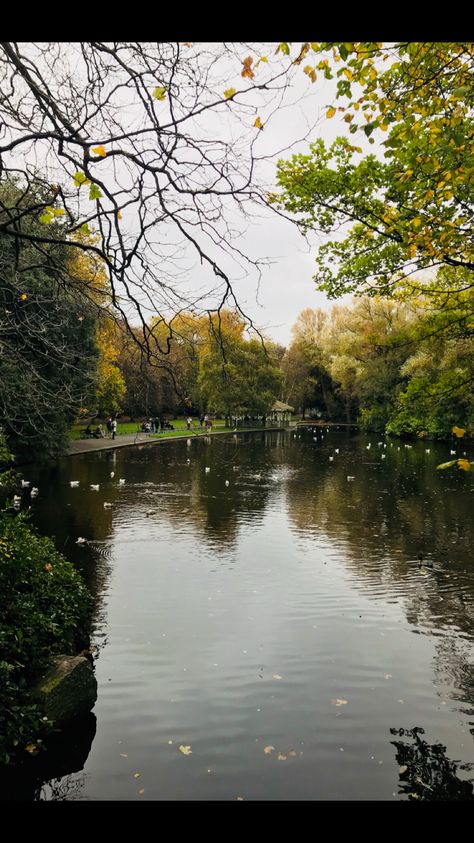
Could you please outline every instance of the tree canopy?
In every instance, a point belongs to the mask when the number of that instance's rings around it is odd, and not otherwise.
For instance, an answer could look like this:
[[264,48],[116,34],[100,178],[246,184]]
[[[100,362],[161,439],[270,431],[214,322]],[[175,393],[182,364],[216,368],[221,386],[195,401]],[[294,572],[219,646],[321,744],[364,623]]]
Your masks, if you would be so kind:
[[[35,263],[42,265],[44,248],[61,243],[67,251],[92,253],[102,260],[108,279],[107,305],[148,356],[166,354],[169,349],[155,325],[169,325],[171,319],[185,309],[197,314],[218,312],[225,306],[239,308],[233,285],[237,275],[252,274],[258,282],[260,267],[258,260],[243,253],[237,241],[253,209],[267,202],[257,172],[266,156],[259,144],[263,128],[285,100],[288,83],[297,68],[281,66],[280,58],[262,54],[255,62],[246,45],[172,43],[100,42],[25,44],[2,42],[0,46],[0,118],[3,124],[0,152],[2,177],[14,174],[22,189],[22,202],[3,200],[0,231],[13,242],[17,254],[28,249]],[[33,233],[22,226],[25,215],[39,222]],[[42,195],[31,189],[34,181],[41,182]],[[62,283],[69,284],[66,272]]]
[[[330,119],[342,114],[348,131],[328,147],[321,139],[310,145],[310,152],[279,163],[278,180],[282,191],[271,199],[296,215],[304,232],[312,229],[333,237],[318,250],[316,283],[333,297],[352,291],[389,295],[400,281],[420,272],[445,266],[474,271],[473,205],[474,147],[473,141],[474,69],[474,43],[410,43],[388,45],[371,43],[317,44],[313,48],[330,56],[315,65],[329,78],[337,78],[337,96],[345,105],[327,107],[326,116]],[[375,135],[381,144],[382,155],[364,154],[361,146],[355,145],[357,134],[373,143]],[[419,274],[412,283],[413,288],[427,287]],[[473,285],[464,279],[463,290]]]

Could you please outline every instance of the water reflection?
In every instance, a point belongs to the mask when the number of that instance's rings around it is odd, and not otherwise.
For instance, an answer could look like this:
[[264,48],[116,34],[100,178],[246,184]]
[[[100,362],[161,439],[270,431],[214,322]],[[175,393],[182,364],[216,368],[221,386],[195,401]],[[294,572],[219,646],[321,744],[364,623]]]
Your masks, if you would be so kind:
[[391,741],[396,748],[396,759],[399,765],[399,793],[407,795],[411,799],[426,801],[469,801],[474,800],[473,786],[472,781],[460,778],[457,774],[458,768],[463,771],[472,769],[474,765],[460,764],[451,760],[446,756],[446,747],[439,743],[430,744],[419,735],[425,735],[425,730],[419,726],[412,729],[390,729],[391,734],[411,739],[411,741]]
[[27,758],[21,768],[3,770],[0,779],[0,791],[2,800],[25,801],[35,801],[42,800],[63,801],[81,798],[85,782],[85,774],[77,775],[84,769],[96,732],[96,717],[92,712],[70,721],[60,733],[52,734],[48,740],[48,750],[33,758]]
[[[332,799],[388,798],[396,790],[388,731],[402,709],[407,723],[423,723],[429,745],[412,733],[413,748],[441,770],[438,745],[446,748],[446,766],[455,778],[473,754],[463,738],[472,726],[474,700],[471,646],[473,634],[474,580],[472,575],[469,476],[436,472],[435,465],[446,457],[446,445],[432,445],[428,455],[422,442],[410,448],[349,433],[312,431],[295,439],[293,433],[238,435],[76,456],[30,475],[41,491],[33,506],[34,520],[83,572],[98,601],[94,641],[101,646],[96,664],[99,683],[97,714],[101,725],[82,779],[78,776],[56,782],[41,798],[138,798],[131,772],[114,767],[129,756],[148,781],[145,798],[233,798],[245,788],[249,798]],[[297,747],[299,755],[269,762],[263,747]],[[416,774],[432,788],[437,777],[420,768]],[[179,743],[194,746],[190,759],[179,754]],[[451,747],[460,739],[459,762]],[[87,538],[87,545],[76,545],[78,535]],[[348,704],[333,706],[333,699],[346,699]]]

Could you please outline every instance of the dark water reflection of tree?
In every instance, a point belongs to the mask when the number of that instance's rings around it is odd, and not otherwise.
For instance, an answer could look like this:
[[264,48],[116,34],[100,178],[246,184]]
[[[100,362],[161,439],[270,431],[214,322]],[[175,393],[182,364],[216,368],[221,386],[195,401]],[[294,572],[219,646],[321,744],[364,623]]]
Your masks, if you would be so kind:
[[448,758],[446,754],[446,747],[437,742],[430,744],[421,737],[425,733],[422,727],[415,727],[411,729],[397,728],[390,729],[392,735],[410,739],[391,741],[396,750],[396,760],[399,766],[399,794],[407,795],[410,800],[433,801],[473,801],[474,797],[472,780],[461,779],[457,774],[458,769],[469,770],[474,765],[460,764]]

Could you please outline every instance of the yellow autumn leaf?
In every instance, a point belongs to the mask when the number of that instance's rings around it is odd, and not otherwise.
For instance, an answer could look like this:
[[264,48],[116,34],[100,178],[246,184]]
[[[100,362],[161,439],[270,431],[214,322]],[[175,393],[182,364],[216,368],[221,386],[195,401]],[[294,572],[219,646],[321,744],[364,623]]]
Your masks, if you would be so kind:
[[53,569],[53,565],[50,563],[46,563],[44,566],[44,570],[48,572],[51,572]]
[[459,468],[463,470],[464,471],[470,471],[471,469],[471,464],[469,460],[465,459],[458,459],[457,461]]
[[136,779],[140,777],[142,775],[139,772],[135,772],[133,775],[134,778]]
[[19,298],[23,301],[27,299],[28,297],[29,296],[25,293],[22,293]]
[[416,217],[416,218],[412,220],[412,223],[415,228],[417,228],[422,224],[422,220],[421,217]]
[[122,219],[122,215],[121,211],[117,211],[117,219]]
[[335,115],[336,111],[336,108],[332,107],[330,107],[327,112],[326,115],[327,118],[331,118]]
[[277,757],[278,760],[281,761],[287,760],[287,756],[282,753],[279,753]]
[[91,151],[101,157],[106,157],[107,154],[105,149],[103,145],[100,145],[96,147],[93,147]]
[[159,101],[163,101],[165,99],[166,95],[166,88],[157,86],[154,90],[153,89],[152,96]]
[[277,680],[281,680],[283,678],[282,676],[278,674],[274,674],[272,678]]
[[344,699],[340,699],[339,698],[335,699],[331,699],[331,703],[336,706],[340,706],[344,705],[348,703],[348,701]]
[[271,745],[264,747],[264,753],[267,754],[267,755],[272,753],[275,749],[275,747]]
[[236,92],[236,89],[231,87],[232,88],[229,88],[224,91],[224,95],[226,99],[230,99]]
[[263,129],[263,125],[261,121],[260,117],[257,117],[253,126],[259,129]]
[[316,70],[310,66],[308,65],[304,67],[303,72],[311,79],[312,83],[316,82],[317,78]]
[[187,745],[180,745],[179,749],[181,753],[187,756],[193,753],[192,752],[191,746]]
[[457,426],[453,426],[452,431],[455,435],[459,438],[463,437],[466,431],[466,430]]

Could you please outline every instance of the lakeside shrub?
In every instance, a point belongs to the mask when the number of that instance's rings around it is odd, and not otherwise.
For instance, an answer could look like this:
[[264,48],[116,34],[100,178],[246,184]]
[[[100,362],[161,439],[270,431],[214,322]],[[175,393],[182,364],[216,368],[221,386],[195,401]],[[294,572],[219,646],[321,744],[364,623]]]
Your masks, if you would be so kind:
[[92,599],[81,577],[70,562],[56,550],[50,538],[38,536],[27,522],[26,514],[0,511],[0,763],[6,764],[26,751],[34,754],[39,748],[48,725],[37,706],[29,699],[28,690],[32,681],[43,671],[52,656],[62,653],[74,653],[86,644],[90,625]]

